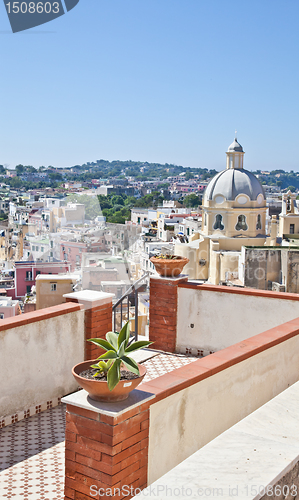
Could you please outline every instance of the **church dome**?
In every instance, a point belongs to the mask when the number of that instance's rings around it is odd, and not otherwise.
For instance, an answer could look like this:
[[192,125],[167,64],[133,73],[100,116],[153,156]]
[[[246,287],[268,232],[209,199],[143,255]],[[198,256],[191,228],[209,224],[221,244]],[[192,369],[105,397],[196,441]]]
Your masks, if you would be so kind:
[[216,195],[222,196],[229,201],[234,201],[238,195],[244,194],[248,196],[251,201],[256,201],[258,197],[260,201],[262,194],[263,200],[265,197],[263,189],[257,178],[250,172],[244,169],[237,169],[233,168],[231,169],[226,169],[220,172],[213,177],[207,186],[204,197],[205,201],[212,201]]
[[228,152],[233,152],[231,151],[240,152],[244,152],[243,149],[243,148],[238,142],[236,138],[235,138],[233,143],[228,147]]

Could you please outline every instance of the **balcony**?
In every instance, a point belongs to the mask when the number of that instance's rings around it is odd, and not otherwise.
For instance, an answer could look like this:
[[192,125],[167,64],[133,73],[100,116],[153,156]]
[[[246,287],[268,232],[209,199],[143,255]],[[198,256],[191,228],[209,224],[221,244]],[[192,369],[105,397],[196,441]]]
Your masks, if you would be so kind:
[[[90,498],[90,487],[94,484],[97,488],[125,484],[142,489],[150,485],[186,486],[185,477],[189,478],[191,487],[205,488],[218,487],[223,489],[225,498],[229,498],[228,484],[237,489],[230,495],[243,499],[240,488],[247,488],[247,498],[255,498],[254,486],[277,485],[285,476],[293,477],[298,467],[298,440],[296,428],[299,412],[297,403],[299,371],[299,295],[264,291],[193,284],[182,275],[177,278],[150,278],[150,339],[156,343],[144,353],[141,360],[148,368],[147,378],[122,406],[107,407],[89,400],[83,390],[78,392],[71,375],[71,366],[84,359],[93,359],[99,353],[85,343],[86,338],[99,337],[112,328],[112,295],[99,292],[84,291],[65,295],[67,303],[2,321],[0,325],[0,347],[3,361],[0,366],[0,377],[8,383],[2,387],[0,416],[1,442],[9,449],[8,460],[3,458],[0,478],[10,495],[16,494],[23,499],[29,491],[41,499],[45,494],[49,499]],[[152,496],[147,489],[143,496],[164,499],[162,489],[159,496]],[[65,410],[67,423],[65,445],[63,431]],[[38,466],[34,475],[28,474],[32,466]],[[18,358],[18,369],[10,369]],[[66,469],[62,466],[66,448]],[[59,405],[62,396],[67,408]],[[106,466],[113,457],[113,466]],[[65,481],[65,498],[62,490]]]

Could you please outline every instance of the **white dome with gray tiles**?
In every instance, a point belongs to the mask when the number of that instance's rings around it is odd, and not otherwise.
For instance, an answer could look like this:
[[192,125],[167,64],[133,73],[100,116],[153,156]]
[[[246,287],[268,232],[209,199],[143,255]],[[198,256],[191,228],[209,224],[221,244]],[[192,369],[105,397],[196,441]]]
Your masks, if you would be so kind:
[[263,188],[254,174],[244,169],[237,169],[234,168],[230,169],[226,169],[216,174],[209,183],[205,192],[205,201],[212,201],[216,195],[222,195],[227,201],[234,201],[238,195],[243,194],[247,195],[251,201],[256,201],[260,194],[265,197]]

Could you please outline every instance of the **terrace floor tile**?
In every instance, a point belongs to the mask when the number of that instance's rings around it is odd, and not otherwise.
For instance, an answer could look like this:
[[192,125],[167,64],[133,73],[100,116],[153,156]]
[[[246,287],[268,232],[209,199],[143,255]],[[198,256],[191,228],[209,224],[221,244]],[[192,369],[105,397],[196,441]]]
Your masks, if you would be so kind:
[[[0,429],[0,500],[64,500],[65,454],[65,405],[60,405]],[[147,367],[147,373],[144,382],[149,382],[176,369],[196,361],[198,358],[168,353],[159,353],[154,357],[142,363]]]

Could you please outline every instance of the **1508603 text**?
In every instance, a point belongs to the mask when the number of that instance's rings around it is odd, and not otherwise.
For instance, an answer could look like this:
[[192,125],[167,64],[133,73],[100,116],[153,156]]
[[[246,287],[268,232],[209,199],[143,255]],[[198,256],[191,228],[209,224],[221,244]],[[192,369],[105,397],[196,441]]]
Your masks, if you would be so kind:
[[58,14],[60,6],[58,2],[54,2],[53,4],[48,1],[44,2],[40,1],[36,2],[32,1],[28,2],[22,2],[14,1],[6,3],[7,10],[8,14],[14,13],[15,14],[20,14],[18,13],[27,14],[25,13],[34,14],[36,13],[41,14],[47,13],[46,14],[54,13],[52,14]]

